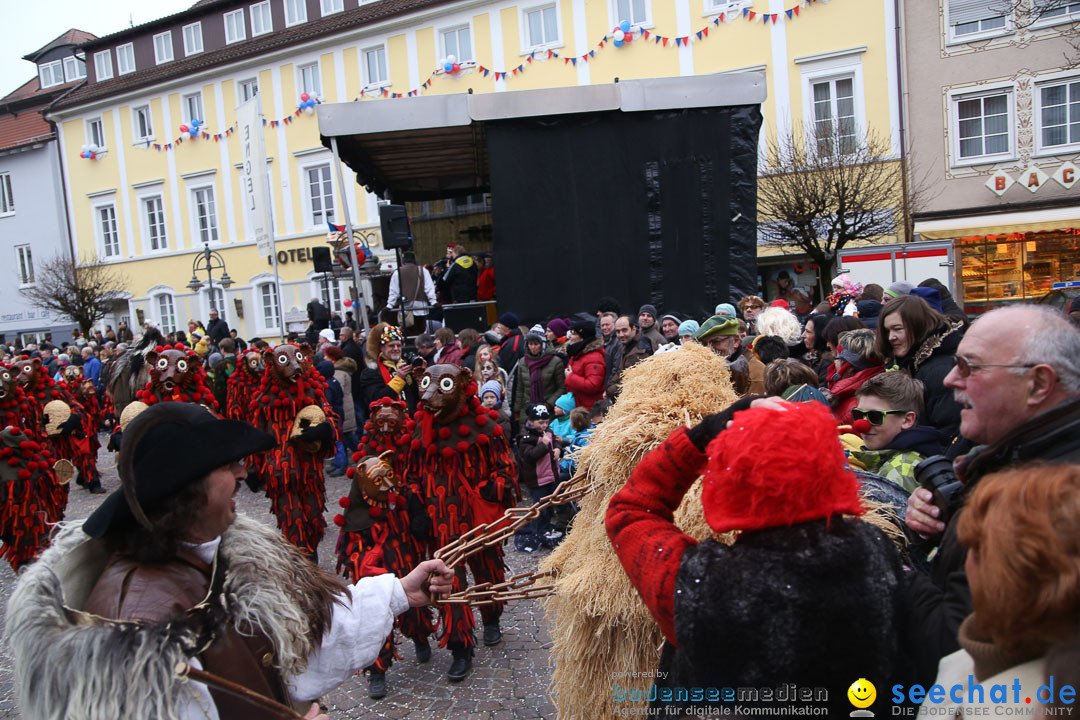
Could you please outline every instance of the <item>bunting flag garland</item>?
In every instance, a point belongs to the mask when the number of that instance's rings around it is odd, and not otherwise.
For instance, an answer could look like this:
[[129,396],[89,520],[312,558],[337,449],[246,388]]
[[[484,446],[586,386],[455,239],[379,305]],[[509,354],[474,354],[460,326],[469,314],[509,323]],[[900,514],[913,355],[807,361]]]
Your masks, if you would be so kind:
[[[637,33],[644,41],[652,40],[652,45],[664,48],[672,47],[681,49],[710,38],[710,24],[718,29],[722,24],[729,25],[739,18],[755,24],[760,17],[759,26],[775,25],[779,22],[791,22],[801,17],[801,11],[820,3],[827,4],[830,0],[800,0],[796,5],[779,13],[762,13],[746,8],[734,16],[721,12],[702,28],[685,36],[665,36],[644,28],[625,30],[626,24],[616,27],[611,34],[605,34],[593,48],[578,56],[569,56],[550,49],[531,52],[521,64],[508,70],[496,70],[473,61],[456,62],[451,70],[439,66],[416,88],[403,92],[394,92],[386,87],[362,87],[354,102],[364,99],[418,97],[431,88],[438,76],[456,78],[465,71],[474,69],[483,79],[492,76],[496,83],[521,75],[538,60],[562,59],[564,64],[576,68],[579,61],[585,63],[595,59],[597,51],[619,52]],[[295,119],[306,110],[310,112],[314,104],[321,104],[322,100],[313,96],[298,105],[294,111],[279,119],[262,119],[263,125],[275,128],[295,125]],[[213,139],[215,143],[229,139],[239,127],[235,122],[221,133],[211,133],[200,127],[198,133],[203,140]],[[182,136],[169,143],[145,143],[144,150],[172,151],[185,141]]]

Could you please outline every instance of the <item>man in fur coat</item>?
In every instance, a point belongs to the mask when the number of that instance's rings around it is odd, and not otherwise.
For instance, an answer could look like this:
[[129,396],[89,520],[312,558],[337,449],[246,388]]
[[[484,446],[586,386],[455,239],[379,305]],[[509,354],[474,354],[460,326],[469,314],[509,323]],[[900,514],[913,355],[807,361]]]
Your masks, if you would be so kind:
[[366,342],[365,353],[365,368],[361,371],[358,381],[363,407],[370,407],[372,403],[382,398],[406,402],[407,410],[411,415],[416,409],[419,396],[416,374],[423,371],[423,363],[415,367],[402,359],[404,336],[400,328],[384,323],[380,323],[371,329]]
[[[273,437],[237,420],[219,420],[200,406],[184,403],[161,403],[146,410],[129,424],[118,462],[122,485],[83,523],[62,528],[48,551],[20,577],[7,610],[6,638],[13,650],[18,701],[24,718],[281,718],[279,704],[301,703],[307,718],[326,718],[312,702],[376,658],[396,615],[410,607],[428,603],[430,593],[449,591],[453,576],[440,561],[426,561],[401,580],[387,573],[349,585],[313,565],[269,526],[236,514],[233,497],[244,474],[243,457],[275,446]],[[72,674],[72,657],[95,659]],[[210,673],[182,679],[177,668]],[[222,680],[241,686],[247,692],[226,690]]]
[[[651,701],[664,707],[663,714],[679,716],[701,707],[733,709],[733,698],[680,696],[681,689],[704,688],[826,688],[827,698],[814,701],[832,717],[846,717],[851,707],[843,690],[860,677],[876,683],[902,682],[905,663],[899,648],[901,565],[897,549],[883,533],[858,518],[863,512],[856,478],[846,466],[835,423],[828,411],[817,403],[792,404],[776,399],[742,399],[720,414],[709,416],[692,429],[680,428],[639,463],[624,487],[611,500],[605,520],[617,556],[667,639]],[[740,533],[731,545],[710,539],[700,543],[677,529],[672,515],[692,483],[704,473],[702,500],[705,519],[715,533]],[[777,708],[779,697],[759,705]]]

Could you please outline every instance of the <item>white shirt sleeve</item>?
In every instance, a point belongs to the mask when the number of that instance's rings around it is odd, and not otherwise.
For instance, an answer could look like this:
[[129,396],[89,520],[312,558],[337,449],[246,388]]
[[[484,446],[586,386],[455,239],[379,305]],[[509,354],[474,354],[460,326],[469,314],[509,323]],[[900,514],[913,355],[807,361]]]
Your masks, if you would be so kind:
[[290,694],[294,700],[306,701],[318,698],[343,682],[356,671],[374,663],[392,627],[396,616],[408,609],[409,603],[398,578],[390,573],[363,579],[348,588],[348,596],[343,605],[335,602],[330,626],[325,633],[320,647],[310,656],[306,670],[298,675],[288,679]]
[[400,296],[400,287],[398,270],[394,270],[390,278],[387,302],[387,307],[394,308],[398,303]]
[[[180,690],[177,704],[178,716],[180,720],[220,720],[215,704],[207,686],[200,682],[188,681],[180,684]],[[189,660],[189,665],[193,668],[201,670],[202,666],[198,658],[194,657]]]
[[421,270],[424,277],[424,291],[428,301],[429,305],[436,305],[437,300],[434,283],[430,274],[426,267],[422,267]]

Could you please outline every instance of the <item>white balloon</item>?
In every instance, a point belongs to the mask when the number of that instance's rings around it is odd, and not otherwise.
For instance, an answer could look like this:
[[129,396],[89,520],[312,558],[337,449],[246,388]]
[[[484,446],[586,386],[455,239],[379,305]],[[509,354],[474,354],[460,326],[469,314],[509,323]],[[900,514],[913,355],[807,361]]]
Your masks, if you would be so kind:
[[451,54],[447,56],[446,60],[451,63],[455,63],[456,61],[456,56],[452,54]]
[[309,106],[304,109],[305,113],[309,115],[313,113],[313,107]]
[[185,139],[189,140],[193,139],[194,135],[190,132],[188,132],[183,135],[185,135]]
[[81,146],[81,150],[84,151],[84,152],[89,150],[90,148],[90,144],[84,144]]
[[619,41],[623,41],[625,36],[624,32],[620,29],[614,32],[613,36],[614,40]]

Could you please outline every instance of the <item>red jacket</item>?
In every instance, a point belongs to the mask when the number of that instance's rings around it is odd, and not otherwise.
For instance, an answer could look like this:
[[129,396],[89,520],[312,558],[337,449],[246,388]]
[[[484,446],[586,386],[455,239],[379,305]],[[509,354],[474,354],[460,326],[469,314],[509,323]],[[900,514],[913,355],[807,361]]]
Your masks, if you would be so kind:
[[666,639],[677,646],[674,612],[675,583],[683,555],[687,548],[696,545],[697,541],[682,532],[674,523],[674,513],[686,492],[703,470],[707,457],[687,438],[687,428],[678,429],[660,446],[651,451],[638,464],[625,485],[610,501],[605,520],[608,536],[623,567],[662,631]]
[[858,399],[854,393],[869,379],[885,371],[883,365],[876,365],[854,373],[854,367],[846,362],[838,373],[830,369],[828,388],[829,392],[832,397],[831,405],[833,413],[839,424],[852,424],[851,410],[858,406]]
[[464,350],[455,342],[444,347],[438,359],[438,364],[449,364],[457,366],[461,366],[461,362],[464,355]]
[[493,268],[486,268],[479,273],[478,282],[477,301],[489,301],[494,299],[496,294],[495,274]]
[[603,397],[605,389],[606,363],[602,338],[597,338],[587,344],[583,350],[569,360],[568,368],[573,372],[565,378],[565,389],[573,394],[577,406],[589,409],[599,400]]

